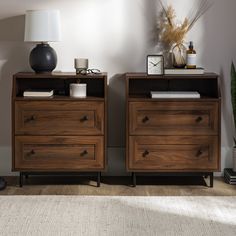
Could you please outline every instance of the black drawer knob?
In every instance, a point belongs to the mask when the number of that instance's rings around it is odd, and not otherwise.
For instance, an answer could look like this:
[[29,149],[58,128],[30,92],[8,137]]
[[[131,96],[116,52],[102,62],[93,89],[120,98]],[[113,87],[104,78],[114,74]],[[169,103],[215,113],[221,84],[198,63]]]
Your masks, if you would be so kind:
[[200,116],[196,118],[196,122],[199,123],[204,119]]
[[196,156],[199,157],[203,154],[203,152],[200,148],[197,152]]
[[34,155],[35,153],[36,152],[32,149],[28,154],[30,156]]
[[85,150],[79,155],[83,157],[84,156],[88,154],[88,152],[89,151]]
[[147,116],[145,116],[142,120],[143,123],[145,123],[149,121],[149,117]]
[[79,120],[82,122],[88,121],[88,117],[86,115],[84,116]]
[[26,122],[31,122],[36,120],[36,119],[35,115],[31,115],[30,117],[26,118],[25,122],[28,123]]
[[143,157],[145,157],[149,155],[149,151],[147,150],[146,149],[143,153]]

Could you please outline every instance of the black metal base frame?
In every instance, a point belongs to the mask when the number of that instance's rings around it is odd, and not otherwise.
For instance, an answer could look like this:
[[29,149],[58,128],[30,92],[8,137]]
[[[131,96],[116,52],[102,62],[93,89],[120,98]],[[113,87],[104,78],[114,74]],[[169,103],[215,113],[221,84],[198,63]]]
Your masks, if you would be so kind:
[[[199,173],[185,173],[186,175],[191,176],[204,176],[202,177],[206,178],[210,177],[210,184],[206,186],[213,188],[211,187],[213,187],[213,172],[205,172],[201,173],[197,172]],[[138,172],[132,172],[132,186],[135,187],[136,187],[137,182],[136,177],[136,173]],[[168,174],[166,173],[161,173],[162,175],[165,174],[163,175],[168,176]]]
[[[73,175],[78,175],[82,173],[75,172],[77,173],[73,172],[74,173],[70,172],[69,173],[65,172],[64,173],[62,172],[20,172],[19,181],[19,186],[22,187],[23,187],[24,179],[25,176],[25,179],[28,179],[30,175],[68,175],[72,176]],[[101,172],[89,172],[92,173],[96,173],[97,181],[97,187],[100,187],[101,181]]]

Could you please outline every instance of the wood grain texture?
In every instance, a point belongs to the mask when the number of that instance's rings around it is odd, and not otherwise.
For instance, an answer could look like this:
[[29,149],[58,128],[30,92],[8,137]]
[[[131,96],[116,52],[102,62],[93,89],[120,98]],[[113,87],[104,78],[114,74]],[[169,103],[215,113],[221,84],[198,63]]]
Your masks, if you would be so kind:
[[[220,169],[221,116],[221,106],[220,91],[218,75],[211,73],[206,73],[202,75],[176,75],[148,76],[144,73],[128,73],[126,76],[126,163],[127,171],[138,172],[208,172],[219,171]],[[200,93],[201,99],[153,99],[149,96],[151,91],[196,91]]]
[[182,102],[184,101],[174,102],[159,101],[150,103],[146,102],[129,102],[129,112],[130,116],[129,123],[129,131],[131,135],[199,135],[217,135],[218,131],[218,102]]
[[96,170],[100,170],[104,169],[104,138],[101,136],[33,136],[17,136],[15,140],[15,152],[17,157],[15,160],[15,171],[19,170],[24,171],[71,171]]
[[[27,100],[23,96],[23,92],[27,90],[42,89],[54,89],[54,94],[53,98],[60,100],[77,100],[70,97],[70,84],[73,83],[78,83],[78,82],[87,84],[87,99],[104,99],[107,95],[104,86],[107,80],[106,76],[105,74],[93,75],[89,75],[85,76],[68,73],[47,74],[49,73],[44,74],[26,73],[18,73],[14,75],[13,83],[16,85],[15,90],[12,95],[13,95],[14,99],[21,99]],[[33,100],[53,100],[50,98],[33,98]],[[83,98],[79,100],[84,100]]]
[[199,92],[202,98],[216,99],[220,97],[218,89],[218,80],[217,76],[195,75],[197,76],[184,76],[180,75],[180,76],[175,75],[169,76],[163,75],[165,76],[151,76],[141,77],[137,76],[126,76],[129,83],[129,89],[128,93],[129,97],[127,98],[137,98],[135,97],[144,98],[151,98],[150,93],[152,91],[195,91]]
[[132,80],[132,79],[136,80],[141,79],[154,79],[152,80],[159,79],[174,79],[172,80],[181,79],[186,79],[186,78],[191,80],[200,79],[212,79],[214,80],[219,76],[215,73],[211,73],[211,72],[198,75],[190,75],[186,74],[180,75],[147,75],[147,73],[143,73],[137,72],[136,73],[132,72],[130,73],[126,73],[126,76],[127,78]]
[[218,171],[218,141],[217,136],[146,136],[145,138],[142,136],[129,136],[129,143],[130,146],[129,151],[129,169],[134,170],[143,171],[141,170],[149,171],[154,170],[158,172],[189,171]]
[[43,73],[25,72],[20,72],[16,74],[17,79],[18,78],[34,78],[38,79],[49,78],[53,79],[56,78],[66,79],[77,78],[81,79],[80,78],[90,79],[88,78],[102,79],[103,81],[104,77],[107,77],[107,73],[105,72],[104,72],[97,74],[91,74],[93,73],[86,75],[77,74],[74,72],[55,72]]
[[[13,149],[12,156],[12,167],[13,171],[42,172],[94,172],[105,171],[106,167],[107,125],[107,73],[85,75],[77,75],[74,73],[52,73],[40,74],[24,72],[13,75],[12,100],[12,145]],[[82,99],[71,98],[69,95],[69,87],[70,83],[78,82],[78,78],[81,83],[87,83],[87,97]],[[23,98],[23,92],[28,89],[53,89],[55,95],[50,98]]]
[[34,101],[30,100],[32,101],[18,102],[15,103],[15,131],[18,136],[23,134],[28,135],[104,135],[104,102],[85,102],[87,101],[80,102],[70,101],[66,102],[52,101]]

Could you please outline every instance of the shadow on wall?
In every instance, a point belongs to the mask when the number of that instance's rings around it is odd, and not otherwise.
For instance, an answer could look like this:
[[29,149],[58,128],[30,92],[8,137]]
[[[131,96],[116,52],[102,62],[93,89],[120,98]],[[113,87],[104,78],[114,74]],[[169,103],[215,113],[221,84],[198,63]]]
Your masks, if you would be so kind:
[[146,34],[145,33],[146,39],[146,53],[148,54],[152,54],[157,51],[158,53],[163,50],[162,45],[159,45],[159,36],[160,30],[158,27],[158,20],[160,16],[160,5],[158,1],[156,0],[150,0],[148,1],[144,1],[143,10],[143,19],[145,20]]
[[125,74],[117,74],[115,75],[109,79],[108,101],[109,114],[108,112],[108,147],[124,147],[125,145]]
[[160,30],[158,27],[158,21],[157,21],[160,16],[160,4],[158,4],[158,1],[154,0],[150,0],[152,1],[145,1],[145,17],[147,20],[147,26],[149,26],[147,34],[148,34],[148,36],[147,45],[152,47],[152,48],[156,47],[159,40],[159,34]]
[[219,0],[215,0],[214,4],[210,10],[205,14],[203,18],[204,22],[204,29],[202,43],[203,41],[204,49],[201,51],[205,53],[202,60],[205,64],[206,69],[209,69],[214,72],[219,73],[219,76],[222,95],[221,114],[221,142],[222,151],[226,150],[225,153],[222,153],[222,164],[221,168],[222,170],[226,167],[231,167],[232,163],[232,152],[227,151],[233,146],[233,138],[231,114],[230,89],[230,69],[232,57],[236,58],[233,54],[235,51],[235,38],[236,30],[228,24],[235,21],[235,14],[233,13],[236,5],[234,0],[228,1],[226,5],[225,2]]
[[6,41],[10,42],[15,41],[24,41],[24,32],[25,16],[23,15],[19,15],[21,16],[17,16],[0,20],[0,41]]
[[[137,18],[129,12],[133,8],[132,3],[128,3],[126,11],[127,15],[131,14],[126,22],[126,26],[129,30],[124,36],[124,43],[126,44],[130,43],[125,52],[123,51],[118,51],[114,54],[110,55],[109,59],[113,64],[117,66],[116,70],[119,70],[123,72],[145,72],[146,59],[146,55],[154,52],[157,41],[157,35],[158,35],[156,22],[158,13],[157,2],[156,0],[149,0],[151,1],[136,2],[138,5],[137,9],[141,12],[145,27],[143,37],[146,38],[142,40],[135,38],[137,34],[130,34],[130,29],[136,30],[134,22]],[[116,74],[109,79],[108,102],[109,119],[108,120],[108,133],[109,131],[108,140],[108,147],[114,147],[123,148],[125,145],[125,80],[125,74]],[[142,25],[141,27],[140,31],[142,31]],[[122,47],[123,50],[126,47]]]
[[235,40],[236,34],[236,29],[234,26],[236,18],[235,14],[236,2],[235,0],[230,0],[226,2],[219,0],[215,0],[213,6],[210,10],[205,16],[204,23],[205,28],[203,40],[204,42],[204,57],[203,59],[206,64],[211,66],[211,70],[220,73],[220,82],[222,94],[221,119],[221,137],[222,159],[222,164],[221,169],[222,171],[225,167],[232,168],[232,158],[233,136],[234,130],[232,116],[231,96],[230,87],[230,83],[231,77],[230,73],[232,60],[236,61],[236,44]]
[[167,44],[161,41],[160,35],[161,31],[160,26],[161,25],[165,23],[165,16],[161,6],[160,2],[159,2],[155,0],[151,0],[146,3],[146,17],[148,20],[148,24],[146,24],[151,26],[151,27],[147,33],[148,37],[147,41],[148,43],[147,47],[151,47],[151,53],[156,52],[159,54],[163,54],[165,58],[165,62],[167,67],[170,66],[169,55],[169,53],[171,49],[170,45]]
[[0,20],[0,114],[1,112],[0,121],[0,146],[11,146],[11,98],[12,76],[13,74],[19,71],[25,70],[29,70],[28,61],[28,57],[30,49],[28,45],[24,43],[24,24],[25,20],[24,14],[20,16],[13,17]]
[[[232,123],[232,119],[231,121],[229,114],[228,116],[227,107],[228,105],[226,100],[227,94],[227,86],[224,75],[223,69],[221,67],[219,76],[220,76],[220,83],[222,101],[221,104],[221,122],[224,124],[225,132],[224,136],[225,135],[227,139],[221,144],[224,145],[230,145],[230,144],[232,141],[230,143],[230,135],[232,131],[230,129],[230,125],[226,125]],[[232,152],[225,152],[226,158],[221,160],[222,166],[222,171],[224,167],[231,167],[233,159],[232,158]],[[233,140],[233,138],[231,139]],[[232,145],[233,147],[233,144]]]

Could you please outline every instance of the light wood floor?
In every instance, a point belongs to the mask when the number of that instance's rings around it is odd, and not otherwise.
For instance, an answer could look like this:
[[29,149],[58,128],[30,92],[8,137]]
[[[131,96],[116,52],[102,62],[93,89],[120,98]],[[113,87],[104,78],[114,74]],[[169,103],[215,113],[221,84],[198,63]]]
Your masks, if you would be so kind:
[[95,180],[90,180],[86,177],[73,177],[69,176],[65,177],[30,177],[30,178],[24,182],[26,183],[21,189],[18,185],[18,177],[5,177],[8,183],[8,187],[4,190],[0,191],[0,195],[96,195],[129,196],[236,196],[236,185],[229,185],[224,182],[223,178],[218,177],[214,179],[214,188],[208,188],[205,184],[203,178],[197,177],[137,177],[137,185],[135,188],[130,186],[131,184],[131,177],[102,177],[101,187],[97,189]]

